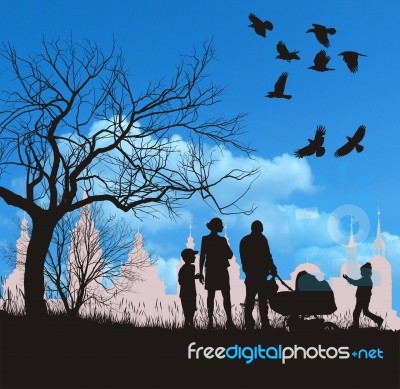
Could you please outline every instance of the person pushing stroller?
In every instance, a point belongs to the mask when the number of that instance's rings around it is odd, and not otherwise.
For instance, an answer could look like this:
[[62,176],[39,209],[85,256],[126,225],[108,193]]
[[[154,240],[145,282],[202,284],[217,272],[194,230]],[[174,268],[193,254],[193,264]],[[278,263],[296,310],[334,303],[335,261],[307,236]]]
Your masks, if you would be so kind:
[[245,309],[245,326],[247,330],[253,330],[255,323],[252,312],[254,308],[256,295],[258,294],[261,325],[261,329],[271,329],[268,316],[268,301],[270,297],[267,278],[270,275],[276,278],[277,274],[277,269],[274,263],[270,250],[267,238],[262,234],[263,230],[263,224],[258,219],[251,224],[251,233],[243,238],[240,243],[240,254],[242,265],[242,269],[246,276],[245,281],[246,290]]

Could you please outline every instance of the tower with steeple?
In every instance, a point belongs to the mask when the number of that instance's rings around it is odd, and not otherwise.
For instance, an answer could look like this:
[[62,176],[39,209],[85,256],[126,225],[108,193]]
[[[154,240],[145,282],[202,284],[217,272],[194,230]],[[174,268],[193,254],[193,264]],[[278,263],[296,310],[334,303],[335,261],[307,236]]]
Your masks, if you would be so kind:
[[121,273],[128,272],[133,276],[131,281],[129,291],[122,295],[129,300],[137,302],[139,301],[153,304],[158,300],[162,299],[165,294],[165,285],[158,275],[158,269],[155,263],[153,263],[145,247],[142,233],[139,229],[135,235],[133,247],[128,256],[127,262],[122,266]]
[[385,257],[385,243],[382,236],[380,218],[381,212],[378,208],[377,234],[372,246],[372,257],[370,260],[372,267],[372,277],[373,285],[371,302],[370,306],[372,310],[375,310],[378,314],[385,315],[387,312],[392,311],[392,277],[391,266],[389,262]]
[[376,256],[380,256],[385,257],[385,243],[382,237],[381,231],[380,220],[380,211],[378,207],[378,217],[377,232],[376,237],[373,243],[373,255]]
[[346,247],[346,260],[341,269],[341,275],[346,274],[352,278],[358,278],[360,275],[360,265],[357,259],[357,246],[354,238],[353,225],[353,218],[351,214],[350,219],[350,232],[349,241]]
[[28,221],[24,212],[24,216],[21,222],[20,227],[20,236],[16,243],[16,266],[8,278],[3,281],[2,289],[3,299],[6,300],[12,300],[13,302],[17,302],[19,306],[24,306],[24,300],[23,296],[24,290],[24,281],[25,265],[28,245],[30,240],[29,233],[29,228]]
[[[87,282],[89,276],[98,273],[98,276],[91,280],[86,287],[86,294],[92,294],[97,293],[102,282],[101,272],[96,269],[101,268],[102,254],[102,250],[99,238],[99,232],[96,228],[93,220],[91,214],[90,206],[88,205],[82,208],[80,212],[80,218],[71,233],[71,241],[69,249],[68,271],[69,279],[69,297],[73,305],[77,297],[78,291],[82,284]],[[85,189],[82,199],[88,197]]]

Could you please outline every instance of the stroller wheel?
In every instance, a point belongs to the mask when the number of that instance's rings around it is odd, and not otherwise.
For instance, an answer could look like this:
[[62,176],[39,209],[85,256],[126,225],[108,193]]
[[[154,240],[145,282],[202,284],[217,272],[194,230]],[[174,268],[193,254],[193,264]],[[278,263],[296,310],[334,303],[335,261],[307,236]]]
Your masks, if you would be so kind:
[[335,324],[331,322],[325,322],[323,328],[325,330],[338,330],[338,326]]

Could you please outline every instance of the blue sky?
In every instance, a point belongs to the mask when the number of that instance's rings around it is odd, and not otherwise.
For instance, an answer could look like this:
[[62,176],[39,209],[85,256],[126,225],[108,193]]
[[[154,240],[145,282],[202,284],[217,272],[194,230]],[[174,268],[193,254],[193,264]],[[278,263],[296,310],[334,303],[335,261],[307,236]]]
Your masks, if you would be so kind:
[[[261,176],[243,201],[244,206],[254,203],[258,208],[253,216],[223,216],[227,226],[231,245],[237,257],[240,238],[249,232],[251,222],[257,218],[261,219],[280,273],[285,278],[298,264],[308,260],[317,264],[327,277],[337,276],[345,257],[345,242],[349,232],[350,214],[354,215],[360,263],[368,260],[372,253],[371,245],[376,233],[378,206],[381,212],[381,225],[387,245],[387,257],[392,264],[394,289],[394,308],[400,311],[400,235],[399,178],[400,112],[397,95],[400,84],[398,66],[400,55],[394,44],[399,39],[398,22],[400,3],[394,0],[380,1],[297,1],[238,0],[168,1],[71,1],[17,1],[1,3],[0,22],[1,41],[13,44],[21,54],[39,50],[42,37],[47,39],[72,37],[77,41],[87,38],[95,41],[106,51],[114,38],[124,53],[136,90],[141,91],[148,82],[172,75],[181,55],[191,53],[194,46],[198,47],[211,38],[218,57],[210,64],[209,73],[214,82],[226,87],[222,102],[209,111],[229,117],[239,112],[247,113],[244,124],[247,132],[243,139],[255,149],[254,155],[261,167]],[[174,268],[180,251],[185,244],[191,222],[195,243],[200,244],[201,236],[207,233],[205,223],[217,215],[196,198],[184,204],[181,219],[175,221],[163,220],[141,223],[128,214],[124,216],[142,229],[149,248],[160,256],[159,267],[172,288]],[[331,58],[329,65],[336,71],[320,73],[308,69],[316,53],[323,48],[312,34],[305,34],[314,22],[336,28],[337,33],[330,37],[331,45],[326,51]],[[313,137],[317,125],[324,125],[327,132],[325,139],[326,153],[322,158],[311,157],[298,160],[294,157],[294,150],[306,145],[307,139]],[[13,242],[18,234],[13,218],[22,216],[21,212],[8,206],[0,199],[0,243]],[[363,152],[336,159],[333,154],[362,123],[367,129]],[[291,100],[264,98],[284,70],[289,73],[285,91],[294,96]],[[274,27],[265,40],[248,27],[250,12],[273,23]],[[368,55],[360,59],[358,73],[352,74],[338,54],[347,49]],[[289,63],[275,59],[276,45],[282,39],[290,50],[298,50],[301,60]],[[244,155],[227,153],[216,169],[222,169],[227,164],[244,166],[251,163]],[[1,184],[19,190],[19,177],[9,175],[0,177]],[[0,90],[13,87],[4,71],[4,63],[0,58]],[[303,208],[318,209],[318,218],[299,220]],[[218,190],[222,198],[235,188],[225,187]],[[0,262],[0,273],[7,274],[11,269]],[[335,216],[339,223],[330,223]]]

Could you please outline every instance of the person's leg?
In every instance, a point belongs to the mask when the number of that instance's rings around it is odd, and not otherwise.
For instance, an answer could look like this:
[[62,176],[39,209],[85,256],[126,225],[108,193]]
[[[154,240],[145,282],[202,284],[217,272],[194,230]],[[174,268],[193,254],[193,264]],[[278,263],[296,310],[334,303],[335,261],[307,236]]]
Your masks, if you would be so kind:
[[380,318],[382,317],[376,315],[369,311],[369,301],[364,305],[363,310],[363,314],[375,322],[378,326],[378,328],[380,328],[383,322],[383,318]]
[[253,316],[252,312],[253,312],[255,301],[255,297],[257,293],[257,289],[255,288],[254,283],[249,280],[246,280],[245,284],[246,288],[245,309],[245,325],[246,329],[254,329],[255,322]]
[[213,316],[214,304],[215,294],[215,290],[208,290],[207,300],[208,318],[208,328],[212,328],[213,324]]
[[223,299],[223,304],[224,308],[227,318],[227,327],[230,328],[234,327],[233,321],[232,319],[231,306],[230,289],[222,289],[221,291]]
[[262,328],[271,328],[268,316],[268,312],[269,308],[268,303],[269,295],[268,293],[266,281],[262,281],[258,286],[259,308],[260,313],[260,317]]
[[354,310],[353,313],[353,322],[352,327],[355,328],[359,328],[359,319],[361,312],[363,308],[363,303],[361,299],[357,299],[356,305]]
[[[194,315],[195,311],[191,310],[185,315],[185,321],[186,319],[187,321],[187,325],[189,328],[193,328],[194,326]],[[186,325],[186,321],[185,322]]]

